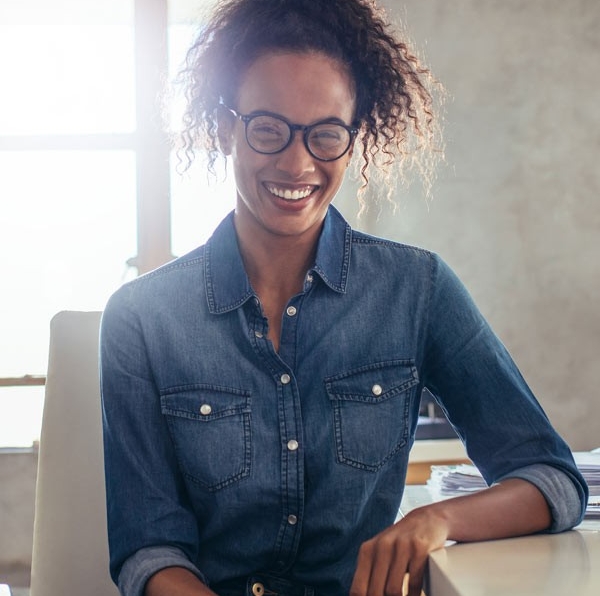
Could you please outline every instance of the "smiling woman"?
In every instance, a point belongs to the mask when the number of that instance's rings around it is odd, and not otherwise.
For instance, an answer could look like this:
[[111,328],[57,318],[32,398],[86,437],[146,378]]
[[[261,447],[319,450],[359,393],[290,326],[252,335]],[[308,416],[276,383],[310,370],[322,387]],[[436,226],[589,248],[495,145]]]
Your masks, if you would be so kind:
[[[372,184],[371,171],[420,163],[426,173],[437,132],[428,72],[373,0],[220,0],[187,54],[183,75],[187,99],[182,142],[186,157],[203,154],[210,166],[228,159],[235,181],[235,207],[205,243],[175,261],[121,287],[110,299],[102,317],[100,354],[110,571],[122,594],[129,596],[277,594],[377,595],[402,593],[406,573],[410,596],[420,595],[429,553],[450,541],[486,540],[546,530],[555,533],[575,526],[582,516],[588,492],[567,445],[554,430],[511,357],[452,270],[437,254],[352,229],[332,203],[351,159],[361,162],[362,182]],[[424,507],[396,521],[424,387],[438,400],[491,489]]]

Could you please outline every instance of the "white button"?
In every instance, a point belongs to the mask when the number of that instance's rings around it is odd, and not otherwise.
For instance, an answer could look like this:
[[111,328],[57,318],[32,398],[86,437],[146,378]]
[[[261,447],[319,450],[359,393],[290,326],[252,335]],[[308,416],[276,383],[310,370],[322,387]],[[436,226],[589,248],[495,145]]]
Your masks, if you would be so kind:
[[297,311],[296,307],[292,306],[289,306],[286,311],[286,312],[288,316],[293,317],[295,314],[296,316]]
[[297,516],[292,514],[288,516],[287,520],[290,525],[296,525],[298,520]]
[[377,384],[373,385],[373,386],[371,390],[374,396],[380,396],[383,392],[381,385]]
[[288,450],[293,451],[297,450],[299,446],[298,442],[295,440],[289,440],[287,444],[287,446]]
[[290,375],[286,373],[285,373],[281,375],[280,380],[283,385],[290,383],[291,379]]
[[212,407],[208,404],[203,404],[200,408],[200,413],[203,415],[207,415],[211,414],[212,410]]
[[306,280],[308,283],[312,283],[313,282],[313,278],[312,274],[307,274]]
[[255,331],[255,337],[260,339],[263,338],[263,333],[259,331]]

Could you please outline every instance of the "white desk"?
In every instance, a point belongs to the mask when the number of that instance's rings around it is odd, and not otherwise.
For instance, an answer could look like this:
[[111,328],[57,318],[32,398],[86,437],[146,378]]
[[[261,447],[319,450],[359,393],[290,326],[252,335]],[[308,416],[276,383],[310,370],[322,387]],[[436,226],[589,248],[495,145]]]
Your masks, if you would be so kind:
[[[458,544],[433,552],[430,556],[426,592],[428,596],[544,596],[598,596],[600,592],[600,522],[585,522],[575,530],[555,535],[546,534],[485,542]],[[416,507],[432,501],[430,492],[423,486],[407,486],[401,508],[405,513]]]

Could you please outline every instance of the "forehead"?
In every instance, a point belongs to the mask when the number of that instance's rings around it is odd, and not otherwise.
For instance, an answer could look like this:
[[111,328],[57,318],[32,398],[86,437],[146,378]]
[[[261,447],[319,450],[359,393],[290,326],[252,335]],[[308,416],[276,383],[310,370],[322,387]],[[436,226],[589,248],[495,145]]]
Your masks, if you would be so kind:
[[240,82],[238,93],[238,109],[243,113],[260,110],[265,110],[280,114],[297,123],[309,123],[323,118],[336,117],[348,122],[352,122],[355,104],[354,89],[351,78],[346,67],[339,61],[320,53],[271,53],[258,58],[247,68]]

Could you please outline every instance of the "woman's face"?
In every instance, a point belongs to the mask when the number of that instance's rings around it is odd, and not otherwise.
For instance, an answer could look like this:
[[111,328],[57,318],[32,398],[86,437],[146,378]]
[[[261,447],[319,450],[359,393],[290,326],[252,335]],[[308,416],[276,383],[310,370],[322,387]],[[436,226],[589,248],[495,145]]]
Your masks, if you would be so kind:
[[[225,152],[231,155],[237,190],[237,198],[235,219],[238,234],[248,234],[247,238],[280,236],[295,237],[302,236],[308,240],[316,240],[328,207],[341,184],[351,155],[351,150],[336,161],[325,162],[312,157],[305,147],[301,131],[295,132],[291,144],[280,153],[268,155],[257,153],[246,142],[244,122],[232,116],[220,124],[220,142]],[[353,87],[346,71],[337,61],[324,55],[315,53],[303,54],[279,53],[266,55],[258,59],[250,66],[242,79],[235,108],[238,113],[245,115],[258,111],[267,111],[281,116],[292,123],[306,125],[333,118],[347,125],[351,124],[354,111],[354,98]]]

